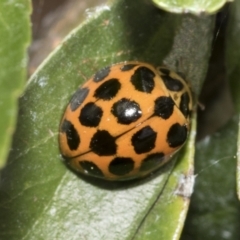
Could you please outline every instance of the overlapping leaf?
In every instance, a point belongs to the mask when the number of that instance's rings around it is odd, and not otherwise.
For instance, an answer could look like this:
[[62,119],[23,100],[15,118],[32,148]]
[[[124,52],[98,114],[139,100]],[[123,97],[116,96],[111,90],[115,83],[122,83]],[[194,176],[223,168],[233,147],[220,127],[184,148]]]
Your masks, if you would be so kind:
[[158,7],[165,10],[170,12],[181,13],[191,13],[197,15],[206,14],[211,14],[215,13],[221,9],[227,2],[230,2],[227,0],[178,0],[152,0]]
[[10,2],[5,0],[0,2],[0,35],[1,33],[0,42],[0,110],[1,114],[0,125],[0,169],[4,166],[8,154],[12,139],[13,134],[15,127],[18,109],[18,98],[21,93],[26,82],[27,48],[30,38],[30,4],[28,0],[15,0]]

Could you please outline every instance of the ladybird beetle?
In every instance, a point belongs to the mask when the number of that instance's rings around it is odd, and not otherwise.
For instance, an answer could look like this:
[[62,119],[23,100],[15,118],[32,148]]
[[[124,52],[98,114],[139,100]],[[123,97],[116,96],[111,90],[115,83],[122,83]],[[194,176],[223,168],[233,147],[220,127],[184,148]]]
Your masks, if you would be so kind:
[[59,138],[60,150],[67,164],[73,169],[78,172],[88,175],[109,180],[126,180],[144,176],[155,170],[167,162],[175,152],[179,150],[183,145],[187,138],[190,126],[190,117],[192,109],[192,96],[190,88],[186,82],[181,76],[165,67],[155,67],[147,63],[137,62],[123,62],[104,68],[99,71],[76,91],[72,97],[69,104],[66,109],[60,124]]

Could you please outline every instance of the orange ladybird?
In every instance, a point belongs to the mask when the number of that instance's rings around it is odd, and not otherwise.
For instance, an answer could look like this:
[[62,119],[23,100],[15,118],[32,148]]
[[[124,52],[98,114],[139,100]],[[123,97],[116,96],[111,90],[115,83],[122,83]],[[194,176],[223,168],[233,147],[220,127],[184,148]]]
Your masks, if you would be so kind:
[[123,62],[104,68],[99,71],[76,91],[67,107],[60,124],[59,144],[62,155],[69,166],[76,171],[88,175],[109,180],[126,180],[144,176],[155,170],[167,162],[173,154],[181,148],[185,142],[187,138],[190,126],[190,117],[192,109],[192,96],[190,88],[184,79],[179,75],[164,67],[160,67],[156,68],[148,63],[136,62]]

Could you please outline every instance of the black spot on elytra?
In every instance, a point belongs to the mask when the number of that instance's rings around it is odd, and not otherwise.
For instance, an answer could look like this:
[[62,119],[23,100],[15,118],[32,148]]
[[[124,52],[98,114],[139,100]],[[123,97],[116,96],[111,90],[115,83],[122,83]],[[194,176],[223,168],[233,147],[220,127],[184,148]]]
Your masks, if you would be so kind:
[[137,132],[133,135],[131,141],[135,151],[138,154],[145,153],[150,151],[155,147],[155,143],[157,135],[157,134],[150,126],[146,126]]
[[138,65],[136,64],[127,64],[123,65],[120,69],[122,70],[120,71],[128,71],[132,69],[136,66]]
[[160,165],[163,161],[165,157],[164,153],[160,152],[161,153],[157,153],[151,154],[144,159],[143,160],[141,164],[140,171],[149,171],[155,168]]
[[119,157],[115,157],[117,158],[113,159],[109,165],[109,172],[113,174],[118,176],[122,176],[131,172],[134,168],[134,162],[131,158]]
[[174,102],[171,97],[160,96],[162,97],[158,97],[155,101],[154,111],[154,115],[158,116],[164,119],[167,119],[172,115],[174,107]]
[[136,121],[137,120],[142,116],[142,112],[138,103],[134,101],[130,101],[129,99],[123,98],[113,104],[111,111],[113,115],[117,118],[118,123],[123,124],[129,124]]
[[95,82],[99,82],[106,78],[109,74],[110,72],[111,67],[109,66],[107,67],[106,67],[100,70],[94,75],[93,80]]
[[184,125],[182,126],[178,123],[174,123],[170,128],[167,134],[167,141],[169,146],[173,148],[181,146],[186,140],[188,131],[186,126]]
[[89,92],[89,89],[87,88],[81,88],[77,90],[72,97],[70,101],[70,107],[72,111],[75,111],[83,102],[87,96]]
[[162,74],[160,75],[164,74],[165,75],[169,75],[171,71],[169,69],[165,68],[163,68],[159,67],[158,69]]
[[94,97],[98,99],[106,100],[110,100],[115,97],[119,90],[120,90],[121,86],[121,85],[118,79],[117,79],[114,78],[107,81],[106,81],[102,84],[95,90]]
[[90,149],[95,153],[100,156],[108,156],[116,154],[117,148],[117,146],[115,142],[115,139],[108,131],[104,130],[98,130],[93,136],[90,143]]
[[89,127],[97,127],[99,124],[101,120],[103,113],[102,109],[94,103],[92,102],[90,102],[86,104],[82,109],[79,116],[79,120],[82,125]]
[[175,92],[181,91],[184,87],[183,83],[180,80],[176,79],[173,78],[168,75],[164,75],[160,76],[162,77],[164,83],[168,90],[173,91],[177,91]]
[[62,132],[66,134],[67,142],[68,146],[70,150],[75,150],[79,147],[80,141],[80,137],[78,133],[74,127],[74,125],[69,121],[65,119],[64,120],[61,127],[61,132]]
[[151,70],[149,68],[145,67],[142,66],[142,67],[137,68],[134,73],[131,77],[131,83],[134,85],[135,89],[142,92],[151,93],[155,85],[154,79],[155,75],[155,73]]
[[82,168],[83,168],[84,172],[90,175],[92,175],[98,177],[104,177],[104,175],[100,169],[99,169],[97,165],[92,162],[85,160],[81,161],[79,163]]
[[189,104],[190,100],[188,92],[185,92],[185,93],[181,95],[180,104],[179,106],[180,110],[186,118],[190,115]]

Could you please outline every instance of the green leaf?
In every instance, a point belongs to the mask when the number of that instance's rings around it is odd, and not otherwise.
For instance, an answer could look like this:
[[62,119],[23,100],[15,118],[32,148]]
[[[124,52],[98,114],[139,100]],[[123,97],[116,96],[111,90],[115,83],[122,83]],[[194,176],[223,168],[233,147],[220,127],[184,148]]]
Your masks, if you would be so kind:
[[[239,25],[240,21],[239,15],[240,5],[240,1],[235,1],[230,7],[230,11],[227,12],[228,16],[228,30],[224,31],[226,48],[222,54],[218,47],[217,58],[225,60],[227,76],[228,82],[226,80],[225,88],[228,88],[229,83],[231,90],[231,95],[235,108],[235,114],[230,121],[226,125],[211,136],[206,137],[196,145],[196,151],[195,165],[196,171],[196,183],[193,194],[188,216],[184,230],[182,239],[186,240],[190,239],[194,239],[198,240],[203,239],[207,240],[230,239],[239,239],[240,235],[239,231],[240,221],[239,217],[240,211],[239,199],[237,199],[236,188],[236,171],[237,173],[237,179],[238,197],[240,190],[239,156],[240,140],[239,120],[240,112],[240,86],[239,82],[240,68],[239,54],[240,45],[239,41],[240,35]],[[224,109],[215,99],[216,105],[220,110],[220,114],[226,114],[225,109],[229,106],[225,104]],[[219,72],[219,66],[215,65],[216,72]],[[226,18],[226,11],[221,15]],[[222,29],[217,29],[218,33]],[[215,82],[212,77],[211,81]],[[224,58],[226,53],[226,59]]]
[[9,148],[11,144],[12,137],[15,127],[18,108],[18,97],[22,92],[26,79],[26,69],[27,61],[26,50],[28,46],[30,38],[30,2],[27,0],[16,0],[12,1],[2,0],[0,3],[0,31],[1,35],[0,42],[0,108],[1,115],[0,126],[0,169],[5,165],[6,159],[9,152]]
[[210,240],[227,239],[239,239],[239,230],[240,222],[239,217],[240,211],[239,202],[236,195],[236,174],[236,162],[238,118],[235,116],[225,127],[211,136],[208,136],[197,144],[196,151],[195,168],[196,166],[196,184],[194,188],[194,193],[192,197],[189,211],[189,215],[187,219],[182,240],[193,239],[199,240],[202,239]]
[[[227,33],[227,47],[226,51],[227,61],[228,77],[230,81],[230,87],[231,87],[234,104],[239,117],[239,123],[237,147],[238,149],[236,154],[238,161],[237,166],[238,166],[240,166],[240,93],[239,95],[240,89],[240,83],[239,79],[240,73],[240,41],[239,43],[240,35],[240,18],[239,14],[240,8],[240,3],[239,1],[235,1],[232,5],[230,9],[231,14],[229,18],[229,25]],[[238,196],[240,200],[240,168],[238,167],[237,170],[237,186]]]
[[215,13],[221,9],[227,2],[230,2],[227,0],[152,0],[154,4],[160,8],[170,12],[177,13],[191,13],[197,15],[199,15],[203,13],[211,14]]
[[[193,147],[195,129],[193,121],[193,131],[186,149],[181,152],[181,160],[179,154],[176,169],[172,170],[174,161],[162,169],[159,173],[139,181],[127,183],[114,183],[77,177],[62,164],[58,146],[58,130],[61,117],[66,106],[72,94],[82,82],[103,66],[126,60],[136,60],[149,62],[157,66],[163,63],[173,68],[180,59],[187,71],[186,76],[190,79],[195,93],[199,92],[206,70],[212,36],[214,18],[171,15],[160,10],[143,0],[138,2],[125,0],[114,1],[111,6],[105,6],[92,15],[87,21],[72,32],[58,49],[50,55],[30,80],[26,90],[20,101],[20,112],[17,130],[14,137],[13,149],[9,158],[9,163],[2,174],[2,182],[0,190],[0,237],[7,239],[119,239],[154,239],[160,233],[165,235],[167,240],[180,234],[188,203],[185,199],[191,191],[191,180],[188,193],[177,191],[185,188],[186,179],[191,179]],[[154,233],[148,237],[148,231],[154,228]],[[172,221],[171,232],[167,229]],[[201,52],[195,47],[197,45],[201,48]],[[167,223],[163,220],[168,217]]]

